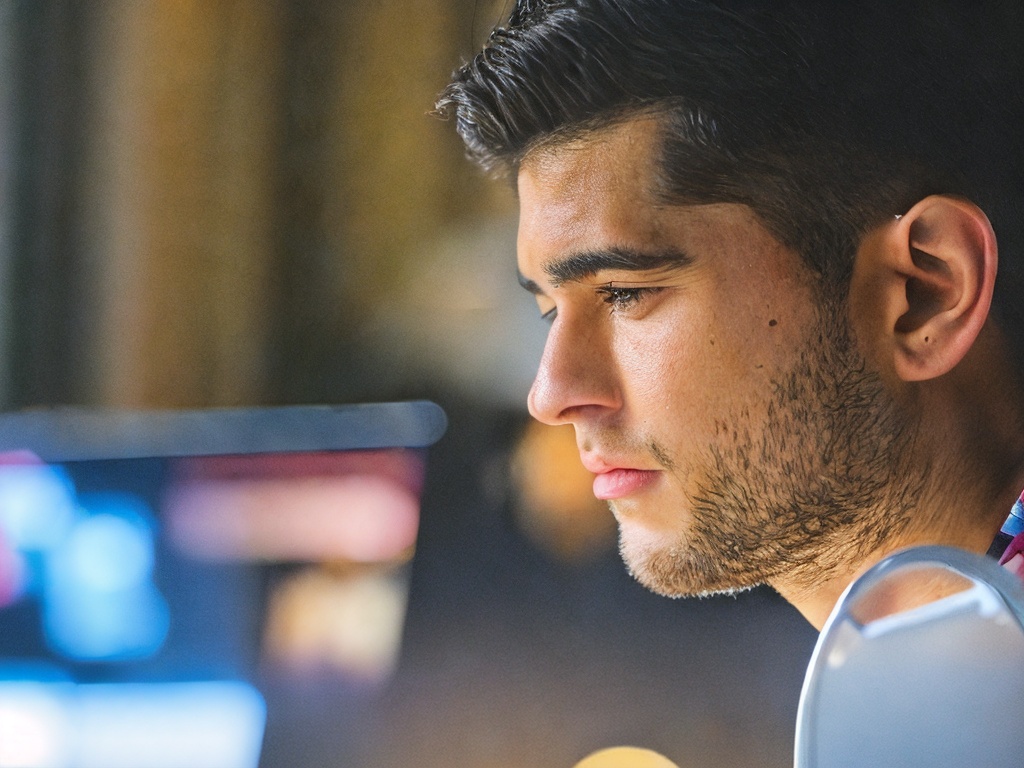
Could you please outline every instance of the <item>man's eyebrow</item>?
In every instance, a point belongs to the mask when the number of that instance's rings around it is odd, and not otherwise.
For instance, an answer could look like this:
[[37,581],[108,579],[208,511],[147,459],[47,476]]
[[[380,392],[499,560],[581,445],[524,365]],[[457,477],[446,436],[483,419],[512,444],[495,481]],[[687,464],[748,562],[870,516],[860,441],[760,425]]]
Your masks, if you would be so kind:
[[536,282],[525,277],[521,272],[517,270],[517,277],[519,285],[535,296],[543,294],[543,291]]
[[[567,282],[577,281],[594,275],[604,270],[645,271],[661,269],[686,267],[694,261],[688,254],[675,249],[648,251],[617,247],[607,249],[578,253],[544,264],[544,271],[556,285]],[[529,290],[536,287],[532,281],[520,281]]]

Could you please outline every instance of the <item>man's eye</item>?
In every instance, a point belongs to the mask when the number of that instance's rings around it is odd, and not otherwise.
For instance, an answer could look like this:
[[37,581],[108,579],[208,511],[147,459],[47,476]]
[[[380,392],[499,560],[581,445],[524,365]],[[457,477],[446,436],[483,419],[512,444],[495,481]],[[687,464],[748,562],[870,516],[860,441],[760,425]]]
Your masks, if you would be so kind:
[[541,319],[545,322],[549,324],[553,323],[557,316],[557,307],[552,307],[546,311],[543,311],[541,315]]
[[651,287],[623,287],[611,285],[607,285],[599,287],[599,292],[605,304],[609,305],[612,312],[629,310],[641,302],[644,298],[659,289]]

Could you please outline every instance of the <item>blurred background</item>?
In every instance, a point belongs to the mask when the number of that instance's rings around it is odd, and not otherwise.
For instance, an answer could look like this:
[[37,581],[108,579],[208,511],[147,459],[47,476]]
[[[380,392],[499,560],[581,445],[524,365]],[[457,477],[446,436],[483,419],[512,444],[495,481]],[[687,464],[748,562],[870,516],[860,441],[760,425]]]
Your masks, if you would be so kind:
[[[630,580],[617,556],[611,514],[593,500],[569,433],[530,425],[523,404],[546,329],[514,277],[515,206],[510,191],[465,163],[454,129],[429,114],[452,68],[475,51],[505,10],[506,0],[0,0],[0,406],[7,411],[58,405],[158,409],[433,399],[449,413],[448,433],[429,453],[424,470],[406,467],[399,485],[419,503],[416,545],[388,555],[384,576],[367,580],[365,564],[343,552],[231,553],[231,575],[189,577],[188,590],[207,590],[199,608],[174,609],[175,584],[160,586],[172,609],[128,655],[156,653],[165,635],[194,637],[178,655],[177,675],[227,666],[257,692],[267,708],[258,761],[263,768],[321,766],[465,766],[473,768],[565,768],[599,747],[629,743],[660,750],[684,767],[789,766],[797,696],[815,634],[793,610],[767,590],[725,599],[675,602],[648,594]],[[146,470],[119,468],[116,477],[133,477],[147,509],[113,513],[107,485],[71,472],[40,482],[89,519],[133,521],[132,546],[172,558],[210,558],[185,536],[157,545],[174,514],[166,492],[212,470],[185,466],[145,486]],[[98,662],[51,626],[0,646],[13,681],[43,654],[48,672],[68,684],[129,680],[115,654]],[[0,695],[0,766],[65,765],[54,758],[2,749],[30,726],[6,711]],[[36,620],[25,604],[42,598],[10,588],[0,618],[7,634]]]

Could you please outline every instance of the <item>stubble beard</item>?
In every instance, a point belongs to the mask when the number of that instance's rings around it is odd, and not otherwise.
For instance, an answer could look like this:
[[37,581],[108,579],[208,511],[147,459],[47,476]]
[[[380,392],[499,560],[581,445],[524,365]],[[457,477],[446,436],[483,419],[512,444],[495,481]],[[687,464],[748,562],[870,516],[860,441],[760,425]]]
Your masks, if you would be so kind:
[[783,578],[793,589],[808,589],[869,555],[908,527],[911,511],[925,486],[926,469],[912,467],[912,421],[897,406],[878,375],[869,370],[846,325],[844,312],[835,307],[819,311],[818,331],[798,356],[792,369],[773,384],[763,427],[756,435],[723,421],[722,428],[737,436],[711,444],[691,468],[679,468],[664,447],[652,442],[648,447],[668,473],[695,474],[700,480],[688,503],[692,520],[676,542],[656,548],[620,532],[620,552],[634,577],[654,592],[674,597],[736,592]]

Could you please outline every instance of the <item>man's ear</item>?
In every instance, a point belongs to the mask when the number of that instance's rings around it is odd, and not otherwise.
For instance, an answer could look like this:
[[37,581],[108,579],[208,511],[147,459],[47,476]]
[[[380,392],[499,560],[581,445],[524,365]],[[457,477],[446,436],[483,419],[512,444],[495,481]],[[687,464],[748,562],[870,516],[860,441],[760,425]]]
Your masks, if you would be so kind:
[[869,335],[881,348],[897,377],[905,381],[920,381],[941,376],[954,368],[972,347],[989,314],[997,266],[997,243],[990,222],[982,210],[968,200],[941,195],[924,198],[903,215],[866,236],[859,249],[851,289],[851,309],[863,319],[870,312]]

